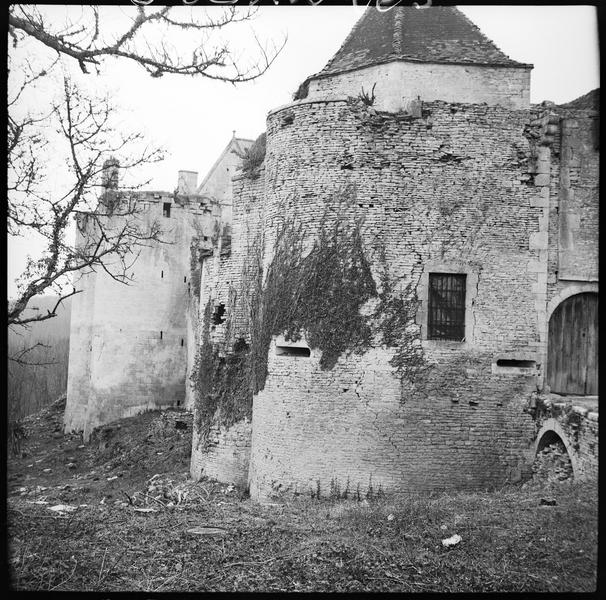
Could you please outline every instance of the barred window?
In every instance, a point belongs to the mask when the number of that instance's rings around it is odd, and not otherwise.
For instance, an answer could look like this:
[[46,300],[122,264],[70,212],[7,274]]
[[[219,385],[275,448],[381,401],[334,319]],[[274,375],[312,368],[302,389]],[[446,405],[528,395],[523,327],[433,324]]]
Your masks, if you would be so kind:
[[429,273],[428,323],[428,339],[463,341],[465,334],[465,304],[466,274]]

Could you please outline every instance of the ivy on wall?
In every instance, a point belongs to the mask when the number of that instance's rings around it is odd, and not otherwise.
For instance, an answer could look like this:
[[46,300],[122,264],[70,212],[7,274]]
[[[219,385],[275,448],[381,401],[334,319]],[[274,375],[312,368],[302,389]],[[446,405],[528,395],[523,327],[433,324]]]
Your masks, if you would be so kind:
[[[425,364],[415,323],[417,304],[415,288],[411,283],[401,293],[395,293],[388,275],[384,251],[377,254],[383,268],[380,293],[372,274],[361,234],[362,219],[358,216],[355,189],[348,187],[334,194],[315,232],[307,230],[295,215],[277,225],[272,258],[264,278],[261,264],[262,234],[253,239],[248,249],[248,264],[244,265],[241,289],[227,305],[227,329],[230,333],[221,347],[211,341],[213,305],[211,300],[207,303],[202,321],[202,336],[194,376],[197,422],[201,442],[206,439],[212,424],[228,426],[245,417],[252,417],[252,397],[264,388],[268,372],[268,355],[272,337],[283,334],[288,341],[299,341],[303,334],[310,348],[321,350],[320,367],[324,370],[332,369],[340,357],[349,353],[363,354],[375,343],[397,348],[391,363],[399,377],[412,380]],[[247,342],[242,338],[235,339],[233,322],[242,315],[248,323]],[[374,312],[362,311],[365,304],[372,299],[377,300]]]
[[258,136],[258,137],[250,147],[241,152],[235,150],[231,151],[236,154],[241,160],[240,171],[241,169],[243,175],[253,180],[259,178],[259,169],[265,159],[266,149],[266,134],[265,132]]

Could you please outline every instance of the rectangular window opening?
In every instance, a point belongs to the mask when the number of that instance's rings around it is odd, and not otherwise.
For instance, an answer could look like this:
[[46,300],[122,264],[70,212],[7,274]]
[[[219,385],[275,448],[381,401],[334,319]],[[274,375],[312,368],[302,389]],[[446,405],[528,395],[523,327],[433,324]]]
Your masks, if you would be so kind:
[[181,341],[181,345],[183,348],[184,344],[184,340],[182,337]]
[[160,339],[163,339],[163,332],[161,329],[160,334]]
[[536,362],[532,360],[504,359],[499,359],[495,362],[497,367],[513,368],[522,368],[526,369],[535,367]]
[[439,273],[429,273],[428,313],[428,340],[439,340],[463,341],[465,336],[465,308],[466,274]]
[[183,280],[185,284],[186,281],[187,283],[187,278],[185,275]]
[[161,274],[161,278],[163,278],[164,273],[162,269]]
[[171,205],[171,203],[163,203],[163,216],[166,217],[170,217]]
[[309,348],[302,347],[284,346],[276,346],[276,356],[293,356],[310,357],[311,352]]

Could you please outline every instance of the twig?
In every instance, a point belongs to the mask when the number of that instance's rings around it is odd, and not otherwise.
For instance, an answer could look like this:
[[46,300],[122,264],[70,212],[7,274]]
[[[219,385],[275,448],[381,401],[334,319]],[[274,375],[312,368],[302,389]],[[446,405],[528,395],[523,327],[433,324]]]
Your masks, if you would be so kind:
[[[63,516],[43,515],[27,515],[28,518],[42,518],[53,519],[58,520],[56,519],[66,520],[70,518],[67,516]],[[21,515],[25,516],[22,512]]]
[[411,582],[408,581],[405,581],[395,576],[391,575],[387,573],[384,573],[383,575],[388,578],[403,584],[407,584]]
[[166,508],[166,505],[152,496],[151,496],[147,494],[142,494],[146,497],[158,503],[159,504],[164,508]]
[[101,581],[101,575],[103,570],[106,554],[107,556],[107,547],[106,547],[103,558],[101,567],[99,573],[97,585],[99,585]]
[[49,591],[52,591],[56,589],[60,586],[65,584],[66,582],[70,580],[74,573],[78,564],[76,559],[74,567],[72,571],[68,577],[66,579],[50,589]]
[[182,575],[182,572],[177,572],[172,576],[162,582],[153,592],[157,592],[170,581]]
[[298,554],[301,556],[300,552],[291,552],[291,553],[283,555],[276,556],[261,562],[240,562],[232,563],[225,565],[221,565],[221,568],[227,568],[235,566],[252,565],[262,565],[278,560],[290,558]]

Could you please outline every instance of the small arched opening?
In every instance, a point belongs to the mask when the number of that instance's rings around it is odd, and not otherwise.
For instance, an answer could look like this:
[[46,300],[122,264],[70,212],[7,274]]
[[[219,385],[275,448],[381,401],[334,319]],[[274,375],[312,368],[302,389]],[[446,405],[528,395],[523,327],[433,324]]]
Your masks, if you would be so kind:
[[532,470],[534,480],[546,483],[555,483],[573,479],[574,475],[574,471],[572,459],[568,452],[567,446],[562,438],[553,430],[546,430],[541,437],[537,441],[535,457]]

